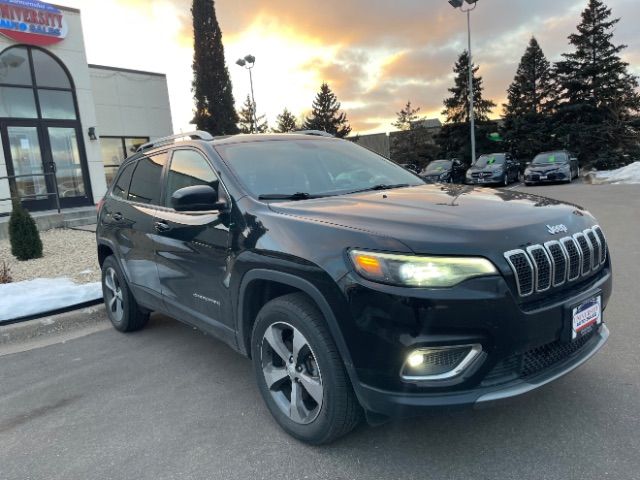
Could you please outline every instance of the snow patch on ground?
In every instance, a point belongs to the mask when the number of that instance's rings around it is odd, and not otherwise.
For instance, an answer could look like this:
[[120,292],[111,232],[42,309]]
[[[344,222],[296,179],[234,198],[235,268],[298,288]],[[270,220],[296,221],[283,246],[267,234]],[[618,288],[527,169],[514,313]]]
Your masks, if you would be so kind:
[[616,170],[605,171],[592,173],[592,177],[593,183],[600,184],[640,184],[640,161],[638,161]]
[[102,292],[101,283],[77,284],[67,278],[37,278],[39,279],[0,285],[0,322],[41,314],[55,310],[71,307],[86,302],[102,299]]

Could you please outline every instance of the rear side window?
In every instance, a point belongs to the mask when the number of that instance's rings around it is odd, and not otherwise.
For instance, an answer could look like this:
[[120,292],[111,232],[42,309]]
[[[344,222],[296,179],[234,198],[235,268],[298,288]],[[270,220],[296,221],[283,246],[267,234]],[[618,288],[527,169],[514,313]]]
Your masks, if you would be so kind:
[[134,169],[135,163],[131,163],[125,166],[119,176],[117,181],[112,189],[112,193],[115,197],[127,200],[127,195],[132,176]]
[[139,160],[137,166],[133,175],[128,195],[128,200],[136,202],[156,205],[160,205],[161,189],[162,172],[167,160],[167,154],[163,153],[158,155],[147,157]]
[[218,177],[206,159],[198,152],[191,150],[177,150],[173,155],[170,168],[167,179],[167,185],[165,203],[166,207],[172,207],[171,202],[171,198],[174,192],[185,187],[204,185],[210,186],[218,191],[219,185],[219,181]]

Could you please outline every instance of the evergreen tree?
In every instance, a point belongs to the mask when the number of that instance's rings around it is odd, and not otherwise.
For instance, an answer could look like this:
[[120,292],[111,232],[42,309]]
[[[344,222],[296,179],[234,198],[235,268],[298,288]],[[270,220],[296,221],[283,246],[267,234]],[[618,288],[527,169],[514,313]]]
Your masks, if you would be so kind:
[[[470,103],[468,83],[469,75],[468,71],[469,65],[469,57],[468,52],[464,51],[456,62],[453,70],[455,74],[454,86],[448,90],[452,95],[444,101],[445,110],[441,113],[446,116],[446,123],[436,137],[436,141],[440,149],[440,155],[444,157],[455,157],[467,162],[471,161],[470,123],[469,112]],[[476,124],[476,151],[477,155],[495,150],[495,145],[488,139],[488,135],[496,130],[494,122],[490,122],[488,116],[492,109],[496,106],[494,102],[483,98],[483,79],[477,75],[479,67],[473,65],[473,81],[474,109]]]
[[563,60],[556,64],[559,87],[559,104],[556,118],[558,136],[565,139],[569,148],[575,151],[584,163],[590,164],[598,160],[607,162],[614,158],[614,163],[625,162],[628,154],[636,154],[638,150],[637,140],[639,133],[633,119],[640,110],[640,96],[637,91],[638,79],[628,72],[628,64],[620,59],[620,53],[627,45],[613,45],[613,30],[619,19],[611,18],[611,10],[600,0],[589,0],[587,7],[583,12],[577,32],[568,37],[575,51],[563,55]]
[[417,121],[419,117],[417,115],[421,107],[413,108],[411,104],[411,101],[407,101],[406,105],[401,111],[396,113],[398,119],[391,125],[398,129],[404,131],[411,129],[411,123]]
[[222,34],[216,17],[214,0],[193,0],[192,9],[194,33],[194,55],[193,64],[194,78],[192,84],[192,89],[196,105],[194,121],[198,129],[206,131],[214,135],[238,134],[238,118],[235,109],[235,103],[232,92],[232,86],[225,60]]
[[9,234],[12,254],[20,261],[25,261],[33,259],[41,258],[43,254],[43,247],[37,227],[35,222],[27,210],[22,207],[20,203],[16,201],[13,205],[13,208],[9,222]]
[[554,141],[552,137],[553,129],[551,122],[550,114],[554,110],[555,90],[550,62],[546,58],[536,39],[532,37],[519,65],[516,75],[513,82],[508,89],[508,103],[504,105],[505,114],[502,135],[510,149],[521,159],[532,159],[537,153],[552,148]]
[[268,129],[268,125],[265,119],[265,115],[257,116],[254,109],[255,106],[251,100],[250,96],[248,94],[242,108],[239,113],[239,128],[241,133],[249,134],[254,133],[266,133]]
[[276,120],[277,124],[276,128],[274,130],[275,133],[284,133],[293,132],[298,130],[297,120],[289,110],[286,107],[281,114],[277,116]]
[[305,119],[304,126],[304,130],[318,130],[327,132],[341,138],[345,137],[352,131],[344,112],[340,112],[341,105],[327,83],[323,83],[320,91],[313,102],[311,115]]

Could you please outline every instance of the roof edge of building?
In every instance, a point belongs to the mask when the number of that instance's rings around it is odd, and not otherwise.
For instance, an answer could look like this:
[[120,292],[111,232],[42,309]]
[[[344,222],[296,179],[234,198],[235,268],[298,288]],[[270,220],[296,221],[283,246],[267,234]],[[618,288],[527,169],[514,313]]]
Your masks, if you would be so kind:
[[116,67],[102,65],[92,64],[88,64],[89,69],[95,69],[111,71],[126,73],[146,75],[161,77],[166,78],[167,75],[164,73],[146,71],[131,69]]

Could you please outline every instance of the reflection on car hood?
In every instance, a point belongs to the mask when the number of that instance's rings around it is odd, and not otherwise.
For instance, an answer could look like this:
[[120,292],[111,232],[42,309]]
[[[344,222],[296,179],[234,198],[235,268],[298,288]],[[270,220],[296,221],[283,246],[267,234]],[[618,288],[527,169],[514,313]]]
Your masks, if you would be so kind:
[[566,225],[570,232],[582,230],[593,224],[591,216],[580,207],[541,197],[513,191],[483,189],[456,185],[425,185],[382,192],[370,192],[296,202],[285,202],[271,203],[269,208],[278,213],[364,231],[400,240],[416,252],[456,251],[456,247],[469,249],[469,245],[477,245],[481,251],[490,248],[495,252],[496,246],[502,244],[511,249],[528,243],[552,240],[546,225]]

